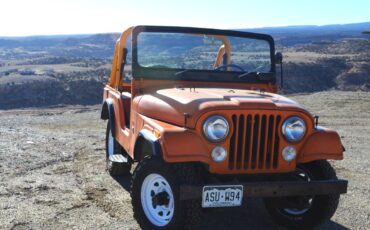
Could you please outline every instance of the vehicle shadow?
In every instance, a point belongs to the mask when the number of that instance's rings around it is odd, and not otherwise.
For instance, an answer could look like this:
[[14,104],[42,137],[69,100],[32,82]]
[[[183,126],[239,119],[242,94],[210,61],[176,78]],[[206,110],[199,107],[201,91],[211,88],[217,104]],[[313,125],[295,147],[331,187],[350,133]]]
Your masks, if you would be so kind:
[[[218,230],[225,229],[241,230],[244,229],[288,229],[279,226],[275,223],[273,221],[265,209],[262,199],[250,198],[243,203],[243,206],[236,208],[214,209],[215,210],[206,211],[203,218],[199,229],[207,229],[209,228]],[[321,230],[327,229],[336,230],[349,230],[349,229],[333,221],[329,221],[321,226],[314,229]]]
[[130,189],[132,174],[130,173],[129,175],[123,176],[112,176],[113,179],[124,189],[129,193],[130,193]]
[[[202,220],[197,229],[211,229],[218,230],[231,229],[235,230],[256,229],[286,229],[275,224],[265,209],[263,203],[262,199],[255,199],[249,198],[244,201],[242,207],[232,208],[222,208],[204,209]],[[132,174],[131,175],[116,177],[112,177],[120,186],[128,192],[130,192],[130,186]],[[328,229],[335,230],[348,230],[350,229],[340,224],[333,221],[330,221],[315,229],[320,230]]]

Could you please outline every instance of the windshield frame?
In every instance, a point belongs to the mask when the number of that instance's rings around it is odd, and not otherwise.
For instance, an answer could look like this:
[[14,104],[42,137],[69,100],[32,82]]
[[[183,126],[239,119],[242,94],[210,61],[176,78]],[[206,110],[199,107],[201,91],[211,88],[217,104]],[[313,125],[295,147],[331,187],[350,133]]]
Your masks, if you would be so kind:
[[[266,81],[270,83],[276,83],[275,52],[275,47],[273,38],[269,35],[264,34],[229,30],[208,29],[204,28],[186,27],[158,26],[135,26],[132,32],[132,75],[134,79],[143,78],[143,79],[160,80],[180,80],[218,82],[237,82],[260,83],[265,83]],[[237,71],[218,71],[210,70],[174,68],[142,67],[138,62],[138,35],[143,32],[175,33],[194,34],[221,35],[222,36],[233,36],[243,38],[262,40],[266,41],[270,47],[270,65],[271,63],[270,71],[263,73],[267,78],[250,77],[246,78],[237,78],[243,72]],[[182,71],[184,71],[184,74],[176,74]]]

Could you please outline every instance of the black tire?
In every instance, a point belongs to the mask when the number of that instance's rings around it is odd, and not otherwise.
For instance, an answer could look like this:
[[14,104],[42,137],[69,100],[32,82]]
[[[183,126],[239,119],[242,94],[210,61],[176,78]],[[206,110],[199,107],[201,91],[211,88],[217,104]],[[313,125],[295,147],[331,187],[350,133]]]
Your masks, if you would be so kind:
[[[185,181],[194,181],[193,177],[194,173],[190,170],[184,170],[184,167],[180,167],[164,163],[161,159],[146,157],[137,166],[132,177],[131,190],[131,194],[134,217],[142,229],[193,229],[198,223],[200,216],[201,207],[200,204],[193,201],[179,201],[180,193],[179,189],[181,184]],[[144,180],[154,174],[158,174],[166,179],[172,190],[174,199],[174,207],[173,216],[165,226],[159,226],[150,221],[144,210],[144,206],[142,203],[141,194],[143,187]],[[181,178],[181,173],[185,177]]]
[[[202,171],[200,166],[195,164],[183,163],[185,164],[178,164],[174,166],[177,177],[181,184],[196,185],[202,185],[204,181]],[[183,227],[185,229],[194,229],[197,227],[201,220],[203,212],[202,211],[201,202],[200,198],[195,200],[187,200],[182,202],[182,206],[184,211],[183,216],[184,214],[185,223]]]
[[[114,162],[109,159],[109,146],[108,148],[109,142],[109,138],[111,130],[110,127],[110,123],[108,120],[106,131],[106,138],[105,142],[106,152],[106,169],[108,173],[112,176],[123,176],[128,175],[130,174],[131,166],[131,162],[129,161],[126,163],[122,163]],[[128,158],[128,160],[130,160],[128,156],[118,142],[112,136],[113,140],[113,154],[121,154]]]
[[[293,209],[297,211],[294,214],[286,208],[276,206],[276,198],[265,198],[264,201],[266,209],[273,219],[279,224],[286,227],[294,229],[310,229],[327,221],[333,216],[338,206],[340,194],[332,194],[328,195],[319,195],[306,198],[312,200],[308,208],[298,209]],[[306,173],[311,180],[338,180],[335,171],[327,161],[323,160],[320,160],[304,164],[298,165],[297,169]],[[296,197],[291,199],[298,198]]]

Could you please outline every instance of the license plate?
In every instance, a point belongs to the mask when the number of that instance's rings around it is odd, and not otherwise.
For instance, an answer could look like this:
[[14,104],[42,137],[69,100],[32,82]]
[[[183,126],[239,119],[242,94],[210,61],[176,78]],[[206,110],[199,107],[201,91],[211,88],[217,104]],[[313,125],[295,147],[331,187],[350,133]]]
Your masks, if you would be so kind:
[[243,186],[241,185],[223,185],[219,186],[204,186],[203,188],[202,199],[202,208],[221,207],[227,207],[240,206],[242,202],[243,194]]

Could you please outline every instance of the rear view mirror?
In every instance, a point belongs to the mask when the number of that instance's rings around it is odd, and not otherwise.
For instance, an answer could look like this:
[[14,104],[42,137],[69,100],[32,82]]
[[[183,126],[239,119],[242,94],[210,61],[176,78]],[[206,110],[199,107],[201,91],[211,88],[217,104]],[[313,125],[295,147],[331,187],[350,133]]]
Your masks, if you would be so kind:
[[283,60],[283,56],[281,52],[277,52],[275,55],[275,64],[279,64],[280,66],[280,76],[281,78],[280,85],[281,83],[280,87],[282,90],[283,86],[283,64],[282,66]]
[[275,63],[278,64],[282,64],[283,58],[283,56],[281,52],[277,52],[275,55]]

